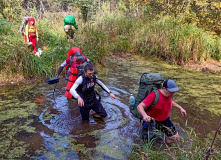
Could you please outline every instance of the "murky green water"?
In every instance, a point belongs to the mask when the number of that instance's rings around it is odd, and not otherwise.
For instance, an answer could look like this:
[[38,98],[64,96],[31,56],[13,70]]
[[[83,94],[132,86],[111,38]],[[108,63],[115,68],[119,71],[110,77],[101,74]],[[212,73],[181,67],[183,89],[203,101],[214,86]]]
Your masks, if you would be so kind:
[[174,100],[180,104],[187,110],[188,118],[181,117],[180,113],[175,108],[171,113],[171,119],[177,124],[185,129],[186,125],[194,128],[198,136],[202,138],[209,135],[211,131],[215,131],[221,112],[220,102],[221,88],[220,80],[221,76],[213,74],[202,72],[186,70],[181,67],[172,65],[159,61],[151,59],[150,60],[139,57],[131,57],[128,55],[129,62],[123,58],[112,58],[106,62],[106,68],[98,73],[99,78],[106,84],[117,97],[117,100],[113,100],[103,91],[99,88],[96,88],[101,92],[102,98],[102,103],[109,115],[103,121],[94,119],[92,116],[89,122],[82,122],[79,109],[76,102],[72,100],[67,100],[64,95],[66,82],[63,79],[59,82],[53,97],[54,85],[48,85],[47,83],[35,84],[24,86],[10,86],[0,88],[0,112],[1,116],[0,121],[0,135],[1,139],[0,144],[0,159],[49,159],[53,160],[58,159],[120,159],[128,159],[133,142],[140,130],[140,123],[135,119],[131,115],[128,108],[128,101],[129,93],[136,93],[138,89],[138,84],[141,73],[146,72],[159,72],[163,74],[165,78],[175,79],[181,91],[175,95]]

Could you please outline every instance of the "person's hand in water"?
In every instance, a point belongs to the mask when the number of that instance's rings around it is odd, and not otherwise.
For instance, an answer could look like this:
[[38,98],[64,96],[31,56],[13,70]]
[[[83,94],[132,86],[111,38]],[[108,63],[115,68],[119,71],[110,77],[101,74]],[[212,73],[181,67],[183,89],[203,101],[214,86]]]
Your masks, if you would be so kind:
[[116,99],[115,95],[112,93],[109,94],[109,95],[112,99]]

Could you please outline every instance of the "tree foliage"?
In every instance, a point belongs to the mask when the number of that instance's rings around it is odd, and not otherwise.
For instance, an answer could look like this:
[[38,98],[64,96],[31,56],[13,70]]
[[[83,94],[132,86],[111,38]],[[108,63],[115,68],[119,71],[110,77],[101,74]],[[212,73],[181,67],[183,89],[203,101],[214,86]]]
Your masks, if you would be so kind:
[[19,14],[20,16],[21,10],[21,4],[22,2],[18,0],[0,0],[0,13],[2,14],[3,18],[8,19],[8,21],[11,21],[16,19]]
[[139,3],[145,5],[145,10],[147,15],[151,16],[156,15],[168,15],[168,14],[172,16],[177,17],[180,19],[180,23],[184,23],[195,24],[199,27],[202,27],[208,29],[206,30],[214,31],[220,34],[221,30],[221,1],[219,0],[128,0],[128,2],[134,1],[135,3]]

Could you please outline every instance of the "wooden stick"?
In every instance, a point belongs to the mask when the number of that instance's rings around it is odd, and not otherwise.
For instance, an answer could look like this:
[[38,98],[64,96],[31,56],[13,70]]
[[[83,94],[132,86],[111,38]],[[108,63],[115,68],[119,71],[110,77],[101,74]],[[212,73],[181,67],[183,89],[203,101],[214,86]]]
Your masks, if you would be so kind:
[[218,132],[219,132],[221,125],[221,118],[220,118],[218,126],[213,139],[210,146],[207,151],[204,157],[204,160],[208,160],[209,157],[212,153],[213,155],[213,151],[212,147],[213,145]]

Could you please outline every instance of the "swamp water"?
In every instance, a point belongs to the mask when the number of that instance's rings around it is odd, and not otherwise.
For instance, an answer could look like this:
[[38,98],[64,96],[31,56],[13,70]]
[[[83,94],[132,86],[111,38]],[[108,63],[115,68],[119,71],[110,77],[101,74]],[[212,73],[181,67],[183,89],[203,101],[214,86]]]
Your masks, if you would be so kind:
[[[53,160],[86,159],[94,159],[98,160],[105,159],[111,160],[128,159],[134,141],[138,136],[140,132],[140,122],[131,116],[128,106],[128,100],[131,92],[136,95],[141,72],[159,72],[163,74],[166,79],[170,78],[175,80],[181,91],[174,96],[174,100],[186,109],[188,115],[187,119],[181,116],[180,112],[176,109],[172,109],[170,116],[173,122],[180,126],[185,130],[186,126],[194,128],[197,135],[202,138],[211,135],[211,131],[215,131],[217,125],[221,114],[220,100],[221,90],[220,80],[221,76],[217,74],[205,73],[197,71],[186,70],[179,66],[169,65],[167,63],[151,59],[145,59],[138,56],[131,58],[129,54],[127,59],[117,57],[113,57],[105,62],[105,69],[98,72],[98,76],[103,83],[116,95],[117,99],[113,100],[103,91],[98,86],[96,87],[102,97],[102,103],[108,114],[104,121],[90,117],[90,122],[82,122],[79,109],[76,101],[68,99],[64,95],[66,83],[63,77],[54,91],[54,85],[49,85],[45,83],[29,85],[15,86],[6,86],[0,88],[0,130],[0,159],[48,159]],[[221,146],[220,141],[215,144]]]

